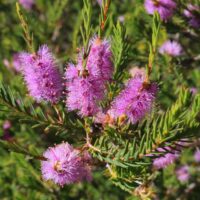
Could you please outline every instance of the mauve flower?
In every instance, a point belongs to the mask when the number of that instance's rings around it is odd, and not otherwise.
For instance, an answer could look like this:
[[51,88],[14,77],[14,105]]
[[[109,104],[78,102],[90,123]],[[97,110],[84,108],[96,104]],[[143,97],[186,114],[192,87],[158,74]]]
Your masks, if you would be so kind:
[[197,88],[193,87],[189,88],[189,89],[192,94],[192,95],[196,95],[198,92]]
[[196,162],[200,162],[200,150],[198,149],[195,151],[194,158]]
[[146,11],[150,14],[154,14],[155,10],[156,11],[160,14],[161,19],[165,21],[169,19],[173,14],[176,7],[176,4],[174,0],[145,0],[145,4],[144,4]]
[[[101,82],[97,81],[92,77],[89,75],[85,77],[79,76],[79,71],[77,67],[70,63],[65,73],[66,81],[67,97],[66,104],[68,108],[69,111],[72,111],[77,110],[80,115],[83,116],[90,116],[92,115],[98,111],[98,104],[99,100],[103,98],[103,94],[104,88],[102,88]],[[75,71],[76,75],[71,80],[70,76],[72,76]]]
[[31,10],[35,2],[35,0],[19,0],[19,3],[25,8],[23,9],[30,10]]
[[80,116],[91,116],[99,111],[99,103],[104,97],[106,87],[106,83],[111,80],[112,76],[113,70],[111,59],[112,53],[111,55],[110,45],[107,40],[102,41],[96,37],[90,41],[91,48],[90,46],[90,52],[87,59],[87,63],[85,69],[83,65],[83,58],[82,51],[79,55],[77,65],[69,64],[65,74],[67,95],[66,105],[70,111],[77,110]]
[[174,41],[167,40],[160,48],[159,51],[161,54],[165,54],[169,55],[173,57],[180,56],[182,53],[182,48],[180,44],[178,42]]
[[109,115],[115,120],[125,116],[130,122],[134,124],[140,120],[150,111],[157,92],[157,84],[153,83],[148,84],[150,85],[144,86],[144,84],[143,86],[145,77],[140,74],[137,74],[128,82],[125,88],[114,100],[111,106],[111,108],[108,112]]
[[44,46],[41,46],[36,54],[25,53],[21,53],[20,55],[20,59],[22,64],[22,73],[24,76],[24,78],[30,94],[33,97],[39,102],[43,100],[48,101],[52,103],[56,103],[60,98],[62,94],[62,88],[63,90],[62,82],[62,78],[56,65],[56,62],[52,54],[49,49],[46,45],[42,45]]
[[9,120],[5,120],[7,121],[4,121],[3,126],[3,130],[9,130],[12,126],[11,122]]
[[200,26],[200,7],[195,5],[189,4],[188,3],[187,9],[184,10],[184,14],[186,18],[187,17],[189,19],[189,23],[192,27],[197,28],[199,28]]
[[190,176],[189,171],[189,167],[186,165],[179,167],[176,171],[176,175],[178,180],[181,182],[185,182],[189,180]]
[[106,81],[110,81],[112,78],[113,73],[112,56],[110,41],[108,40],[102,40],[99,38],[95,36],[90,41],[90,52],[87,61],[87,68],[89,75],[93,76],[96,80],[101,80],[104,85]]
[[163,148],[158,148],[157,151],[164,154],[159,157],[154,159],[153,162],[153,166],[157,169],[162,169],[173,163],[179,158],[180,154],[180,152],[171,148],[172,147],[167,147]]
[[[189,143],[188,139],[183,139],[180,141],[176,142],[174,147],[173,148],[169,146],[164,147],[160,147],[156,149],[156,151],[162,153],[162,155],[160,155],[160,157],[154,159],[153,161],[153,165],[156,169],[160,169],[164,168],[173,163],[179,158],[180,154],[182,149],[189,146],[190,145],[190,141]],[[153,154],[149,155],[147,156],[153,156],[151,155]]]
[[81,157],[81,153],[77,150],[67,143],[63,143],[53,147],[52,147],[46,150],[43,155],[46,160],[42,161],[41,162],[41,166],[42,176],[44,180],[50,180],[54,181],[58,185],[62,186],[66,184],[70,184],[86,180],[91,182],[91,170],[88,164],[89,163],[91,159],[88,153],[84,153]]

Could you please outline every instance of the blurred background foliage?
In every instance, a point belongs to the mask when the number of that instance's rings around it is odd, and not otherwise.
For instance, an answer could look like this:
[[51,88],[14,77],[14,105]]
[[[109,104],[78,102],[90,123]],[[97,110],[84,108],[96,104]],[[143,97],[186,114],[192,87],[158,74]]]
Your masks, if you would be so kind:
[[[0,199],[5,200],[51,200],[55,199],[84,200],[133,200],[138,198],[132,196],[116,187],[102,175],[102,169],[95,169],[92,183],[82,183],[61,188],[49,182],[43,182],[40,173],[40,162],[32,159],[27,156],[9,152],[1,144],[0,149]],[[48,44],[53,51],[58,60],[61,71],[64,71],[67,61],[74,61],[76,55],[77,49],[81,47],[81,42],[80,26],[82,23],[82,17],[81,10],[83,6],[82,0],[37,0],[32,10],[28,10],[22,9],[34,39],[34,45],[36,49],[42,44]],[[200,86],[200,59],[199,42],[200,30],[188,27],[187,21],[181,14],[184,7],[179,8],[172,20],[167,23],[162,23],[158,44],[161,45],[165,40],[170,39],[178,40],[183,47],[185,53],[179,58],[171,58],[161,55],[156,57],[156,66],[153,72],[153,79],[160,82],[159,104],[160,108],[164,110],[175,101],[177,88],[183,86],[199,90]],[[151,30],[152,16],[148,15],[145,10],[143,4],[143,0],[113,0],[111,7],[106,32],[107,37],[113,34],[114,24],[120,21],[126,28],[129,43],[131,47],[130,60],[128,64],[128,69],[134,67],[144,67],[148,60],[149,48],[148,43],[151,39]],[[25,42],[22,36],[23,32],[16,13],[15,0],[0,0],[0,81],[2,81],[16,92],[26,97],[27,92],[21,77],[12,67],[13,54],[17,52],[26,51],[27,49]],[[186,199],[195,200],[199,199],[200,177],[200,165],[194,161],[193,155],[196,147],[192,147],[185,151],[179,161],[160,173],[160,177],[153,187],[162,198],[159,199],[178,199],[182,200]],[[33,129],[16,120],[8,119],[6,114],[0,112],[0,126],[2,127],[6,120],[10,120],[11,128],[9,128],[10,140],[16,141],[24,146],[29,150],[35,151],[41,154],[52,142],[61,141],[66,137],[45,134],[39,128]],[[185,164],[189,165],[191,174],[190,180],[185,183],[180,183],[174,174],[175,169],[179,166]],[[97,32],[99,20],[100,7],[95,0],[91,2],[93,11],[92,17],[93,32]],[[5,130],[1,127],[0,132],[1,137],[5,136]],[[189,1],[181,0],[183,6]],[[30,98],[25,98],[25,102],[30,100]]]

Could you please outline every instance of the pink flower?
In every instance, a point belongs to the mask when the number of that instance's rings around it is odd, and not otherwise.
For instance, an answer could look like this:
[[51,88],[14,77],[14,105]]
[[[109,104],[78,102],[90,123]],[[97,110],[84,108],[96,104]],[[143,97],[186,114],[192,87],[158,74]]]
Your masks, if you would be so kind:
[[48,101],[52,103],[55,103],[61,98],[63,86],[62,85],[62,78],[56,65],[56,62],[52,54],[49,49],[46,45],[42,45],[36,54],[25,53],[21,53],[20,56],[20,60],[22,65],[21,69],[30,94],[33,97],[39,102],[43,100]]
[[153,166],[157,169],[161,169],[166,167],[171,164],[175,162],[175,160],[177,160],[180,155],[180,153],[179,152],[175,150],[170,147],[167,147],[163,148],[158,148],[157,151],[165,154],[163,154],[163,155],[159,157],[154,159],[153,162]]
[[[79,76],[79,72],[77,66],[76,68],[73,64],[69,64],[69,66],[66,71],[65,75],[66,77],[66,81],[67,97],[66,104],[68,108],[69,111],[77,110],[81,116],[90,116],[97,112],[99,108],[98,107],[98,103],[103,97],[104,92],[103,94],[104,89],[102,86],[100,81],[96,81],[94,78],[89,75],[85,77],[83,77]],[[71,79],[70,76],[72,76],[75,71],[76,75],[76,76]]]
[[170,18],[171,18],[173,14],[176,7],[176,4],[174,0],[145,0],[145,4],[144,4],[146,11],[150,14],[154,14],[155,10],[156,11],[159,13],[162,20],[166,21]]
[[185,17],[189,19],[189,23],[192,27],[197,28],[199,28],[200,26],[200,8],[199,6],[191,5],[193,4],[188,4],[187,9],[184,10],[184,13]]
[[200,162],[200,150],[198,149],[197,149],[194,155],[194,158],[196,162]]
[[[156,169],[160,169],[164,168],[173,163],[179,158],[180,154],[182,149],[189,146],[190,145],[190,141],[189,143],[188,139],[182,139],[182,140],[177,142],[173,148],[170,146],[168,146],[160,148],[160,147],[155,150],[163,154],[159,157],[154,159],[153,161],[153,165]],[[153,155],[149,155],[147,156],[151,156]]]
[[196,95],[198,92],[197,88],[193,87],[189,88],[190,92],[194,95]]
[[159,51],[161,54],[167,54],[173,57],[180,56],[182,53],[182,48],[180,44],[178,42],[174,41],[167,40],[160,48]]
[[179,181],[181,182],[185,182],[189,180],[190,176],[189,171],[189,167],[186,165],[179,167],[176,171],[176,175]]
[[9,130],[12,126],[11,122],[9,120],[5,120],[7,121],[4,121],[3,126],[3,130]]
[[34,5],[35,1],[36,0],[19,0],[19,3],[25,8],[23,9],[31,10],[33,5]]
[[88,153],[84,153],[82,157],[80,153],[80,152],[67,143],[63,143],[53,147],[52,147],[45,151],[43,155],[47,160],[41,162],[41,166],[42,176],[44,180],[52,180],[57,184],[62,186],[66,184],[70,184],[78,182],[85,180],[90,181],[91,179],[91,170],[88,164],[91,159],[91,158]]
[[[90,40],[90,51],[87,62],[87,69],[90,75],[96,79],[96,80],[101,80],[104,85],[106,81],[110,81],[112,78],[113,73],[112,56],[110,41],[108,40],[102,40],[97,37],[95,37]],[[80,57],[81,61],[83,60]]]
[[90,41],[91,48],[90,46],[90,52],[87,59],[87,64],[84,70],[83,61],[83,55],[82,51],[79,55],[77,65],[69,64],[65,74],[66,82],[67,97],[66,104],[70,111],[77,110],[80,116],[91,116],[99,111],[99,103],[104,97],[106,87],[106,83],[111,80],[112,76],[113,70],[111,59],[112,53],[111,55],[110,45],[107,40],[102,41],[96,37]]
[[125,88],[114,100],[108,113],[112,118],[117,119],[123,116],[126,116],[131,123],[135,123],[142,119],[148,112],[150,112],[151,108],[157,92],[157,85],[154,83],[152,83],[147,86],[143,86],[144,80],[144,76],[140,75],[142,74],[137,74],[128,82]]

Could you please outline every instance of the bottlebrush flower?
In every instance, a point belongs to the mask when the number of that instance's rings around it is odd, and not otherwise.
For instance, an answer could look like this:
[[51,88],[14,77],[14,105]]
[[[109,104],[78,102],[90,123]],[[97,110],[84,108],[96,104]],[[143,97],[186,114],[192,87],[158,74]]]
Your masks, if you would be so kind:
[[161,157],[157,158],[156,157],[153,161],[153,166],[157,169],[162,169],[175,162],[175,160],[177,160],[180,155],[179,151],[177,151],[173,149],[170,147],[167,147],[163,148],[158,148],[157,151],[161,153],[164,153]]
[[184,10],[184,14],[186,18],[187,17],[189,19],[189,23],[192,27],[197,28],[199,28],[200,26],[200,8],[199,6],[191,5],[193,4],[188,4],[187,9]]
[[[80,115],[85,116],[90,116],[97,112],[98,110],[98,101],[102,99],[103,98],[103,94],[104,88],[102,88],[101,82],[97,81],[92,77],[89,75],[86,77],[79,76],[79,69],[72,64],[69,64],[69,66],[67,69],[65,74],[66,80],[67,97],[66,104],[69,110],[69,111],[78,110]],[[74,75],[72,74],[74,73],[76,74],[74,78],[73,79],[69,78]]]
[[66,82],[67,96],[66,105],[70,111],[77,110],[81,116],[91,116],[98,112],[99,108],[99,101],[103,100],[106,83],[111,80],[113,69],[111,59],[112,54],[111,53],[109,42],[105,40],[103,41],[95,37],[90,42],[91,46],[89,55],[88,55],[86,68],[84,69],[82,56],[83,58],[82,51],[78,58],[78,62],[76,66],[72,64],[69,64],[65,74]]
[[171,17],[172,17],[173,14],[176,7],[176,4],[174,0],[145,0],[145,5],[144,3],[146,11],[150,14],[154,14],[155,10],[156,11],[159,13],[162,20],[166,21]]
[[104,85],[106,81],[110,81],[112,79],[113,71],[113,67],[111,59],[112,59],[112,55],[110,41],[108,40],[102,40],[96,36],[90,40],[90,51],[87,62],[87,69],[90,75],[96,79],[97,80],[101,80]]
[[178,180],[181,182],[185,182],[189,180],[190,176],[189,171],[189,167],[186,165],[179,167],[176,171],[176,175]]
[[80,152],[67,143],[63,143],[53,147],[52,147],[46,150],[43,155],[46,160],[41,162],[41,166],[42,176],[44,180],[52,180],[57,184],[61,186],[62,186],[66,184],[70,184],[86,180],[89,181],[91,180],[91,170],[88,164],[91,158],[90,158],[89,154],[84,153],[81,157]]
[[174,41],[167,40],[160,48],[159,51],[161,54],[167,54],[173,57],[180,56],[182,53],[182,48],[180,44],[178,42]]
[[20,58],[22,65],[22,73],[24,76],[25,81],[27,85],[30,95],[36,99],[39,102],[43,100],[48,101],[52,103],[56,103],[60,98],[62,93],[62,78],[57,68],[56,67],[55,60],[52,54],[49,49],[46,45],[42,45],[44,46],[41,46],[36,54],[22,53],[21,52]]
[[31,10],[35,2],[35,0],[19,0],[19,3],[25,8],[23,9]]
[[108,113],[112,118],[117,119],[123,116],[126,116],[131,123],[135,123],[142,119],[151,109],[153,101],[154,101],[157,91],[157,85],[154,83],[152,83],[147,86],[143,86],[144,80],[144,76],[140,75],[142,74],[138,74],[128,82],[125,88],[114,100]]
[[194,155],[194,158],[196,162],[200,162],[200,150],[198,149],[197,149]]

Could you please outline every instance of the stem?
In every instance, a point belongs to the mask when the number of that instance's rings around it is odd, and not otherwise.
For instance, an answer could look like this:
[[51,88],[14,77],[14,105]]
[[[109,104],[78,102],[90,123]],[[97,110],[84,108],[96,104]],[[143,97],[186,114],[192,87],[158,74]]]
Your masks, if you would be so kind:
[[149,84],[150,78],[150,74],[151,76],[153,66],[155,59],[157,51],[157,45],[158,37],[160,29],[160,27],[161,23],[160,18],[158,13],[155,13],[153,17],[152,30],[152,39],[150,45],[150,51],[148,60],[147,71],[146,78],[144,82],[144,86]]
[[147,71],[146,78],[144,83],[148,84],[150,80],[150,76],[152,72],[153,64],[156,54],[156,52],[155,47],[152,52],[150,54],[151,59],[150,57],[149,60],[147,67]]
[[61,116],[60,112],[56,105],[53,105],[53,109],[54,108],[56,113],[58,117],[58,122],[61,124],[63,124],[63,120]]
[[91,149],[100,153],[101,151],[97,148],[91,144],[91,138],[90,138],[88,133],[86,131],[86,146],[87,146]]
[[24,32],[24,37],[26,38],[24,38],[27,44],[28,48],[31,53],[32,53],[36,52],[34,51],[33,42],[33,38],[30,34],[30,31],[27,24],[26,20],[24,18],[22,13],[21,12],[20,7],[18,1],[16,4],[16,8],[17,14],[21,23],[22,28]]
[[116,173],[112,170],[111,166],[107,163],[106,166],[112,178],[116,178],[117,177]]
[[89,125],[87,121],[87,119],[85,119],[85,128],[84,126],[86,133],[86,145],[85,143],[84,147],[87,147],[91,149],[100,153],[101,151],[97,148],[91,144],[91,140],[90,135],[91,133]]
[[103,31],[104,33],[105,25],[108,17],[107,13],[108,15],[108,11],[111,3],[111,0],[107,0],[105,6],[103,8],[103,17],[101,18],[103,18],[100,24],[100,28],[99,33],[100,38],[101,38]]

